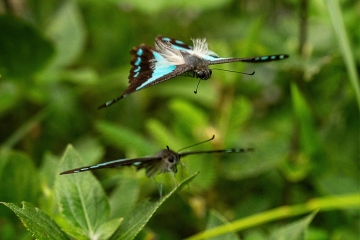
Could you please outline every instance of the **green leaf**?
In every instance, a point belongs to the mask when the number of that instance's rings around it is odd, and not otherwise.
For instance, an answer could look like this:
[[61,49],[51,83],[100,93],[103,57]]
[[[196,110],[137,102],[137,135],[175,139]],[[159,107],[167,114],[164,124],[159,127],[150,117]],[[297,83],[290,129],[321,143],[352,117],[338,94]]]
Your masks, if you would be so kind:
[[107,222],[100,226],[98,233],[97,239],[109,239],[110,236],[113,235],[117,228],[119,227],[123,220],[123,218],[117,218],[112,220],[111,220]]
[[316,212],[314,212],[299,220],[284,226],[280,229],[272,233],[270,237],[270,240],[303,240],[307,239],[306,237],[306,233],[308,229],[309,225],[316,214]]
[[179,99],[175,99],[170,102],[170,106],[173,116],[177,116],[173,120],[175,125],[177,125],[175,130],[181,129],[182,132],[186,130],[191,133],[198,133],[205,132],[205,127],[208,126],[208,117],[203,110],[199,108],[192,104],[188,101],[186,101]]
[[65,1],[56,14],[52,22],[48,25],[47,35],[52,38],[55,43],[57,54],[53,62],[52,61],[52,66],[58,66],[56,67],[66,66],[72,63],[80,54],[84,47],[85,43],[85,31],[83,22],[81,18],[81,14],[74,1]]
[[127,215],[131,211],[132,211],[135,206],[137,200],[139,196],[140,186],[138,177],[134,174],[135,168],[132,172],[129,168],[129,171],[122,171],[121,176],[121,181],[118,181],[118,185],[112,193],[110,197],[111,217],[119,216],[123,216]]
[[20,219],[26,228],[30,231],[32,236],[37,239],[69,239],[67,236],[53,220],[45,213],[41,210],[26,202],[22,202],[22,208],[19,207],[12,203],[1,202],[6,206],[12,210]]
[[[252,111],[252,106],[249,100],[243,97],[237,97],[239,98],[235,98],[231,105],[230,110],[228,114],[229,115],[226,123],[227,127],[226,132],[227,133],[231,134],[232,138],[231,140],[235,140],[239,138],[239,133],[233,130],[241,129],[241,128],[246,121],[251,117]],[[227,142],[231,142],[233,141],[227,140]]]
[[298,121],[300,125],[300,138],[301,144],[305,152],[311,156],[313,154],[319,149],[319,145],[318,136],[316,135],[316,131],[312,114],[304,97],[295,84],[291,85],[292,100],[295,113]]
[[[100,228],[108,219],[110,208],[105,193],[100,184],[90,172],[84,172],[78,174],[58,175],[55,181],[55,192],[58,203],[61,208],[61,212],[68,222],[72,224],[76,228],[81,230],[78,235],[73,236],[77,238],[84,236],[91,239],[99,235]],[[60,164],[61,167],[60,172],[78,167],[83,166],[81,158],[71,145],[69,145],[66,150]]]
[[161,0],[149,2],[148,1],[136,0],[128,1],[130,0],[126,0],[122,3],[136,8],[138,10],[148,14],[156,14],[167,9],[172,9],[170,8],[179,9],[186,9],[189,11],[195,11],[195,10],[199,11],[207,9],[216,9],[220,8],[225,5],[228,4],[229,0],[220,1],[214,0],[200,0],[195,2],[191,0],[179,1],[173,1]]
[[358,106],[360,109],[360,90],[359,77],[355,61],[353,55],[353,51],[351,47],[348,35],[346,32],[342,11],[339,1],[325,1],[325,3],[328,7],[329,13],[335,33],[335,37],[337,38],[338,44],[348,72],[349,77],[348,77],[351,84],[354,90],[354,91]]
[[2,34],[0,34],[0,77],[19,78],[29,79],[29,77],[43,68],[53,54],[54,50],[52,45],[49,40],[45,39],[35,28],[22,20],[12,16],[2,15],[0,18],[0,27]]
[[159,148],[155,146],[145,139],[139,134],[125,127],[108,122],[102,121],[98,121],[96,125],[99,132],[101,132],[104,137],[111,145],[121,149],[126,149],[135,150],[139,154],[146,155],[150,153],[155,153]]
[[95,137],[86,135],[88,136],[80,137],[82,138],[78,139],[74,144],[74,147],[79,153],[82,157],[86,165],[90,165],[94,164],[98,162],[103,158],[105,151],[105,149]]
[[146,125],[146,127],[151,134],[152,138],[156,139],[156,140],[160,145],[165,146],[169,145],[170,139],[171,141],[171,148],[174,148],[174,146],[179,146],[178,139],[172,135],[172,133],[162,122],[157,119],[151,119],[147,120]]
[[[206,229],[208,230],[218,226],[220,226],[228,222],[220,213],[214,210],[211,210],[210,213],[208,220]],[[219,236],[211,238],[209,239],[214,240],[239,240],[240,238],[233,232],[229,232],[229,233]]]
[[171,196],[176,192],[180,190],[183,186],[189,183],[199,172],[197,172],[184,180],[168,194],[163,198],[157,202],[153,203],[148,201],[144,201],[137,206],[135,208],[128,216],[124,218],[124,221],[114,234],[110,239],[113,240],[117,239],[126,240],[131,240],[135,238],[137,234],[141,231],[159,207]]
[[14,151],[8,151],[4,150],[0,152],[0,171],[1,193],[1,200],[8,202],[19,203],[25,200],[26,201],[32,202],[36,201],[40,190],[39,178],[36,170],[31,159],[26,155],[22,153]]
[[256,214],[240,219],[234,221],[211,229],[194,235],[185,239],[192,240],[205,239],[222,235],[230,232],[239,231],[270,222],[271,221],[297,216],[303,214],[310,212],[319,211],[327,211],[337,209],[342,209],[346,208],[351,209],[360,209],[360,196],[359,192],[354,194],[344,195],[340,196],[319,198],[312,199],[305,203],[289,206],[284,206]]

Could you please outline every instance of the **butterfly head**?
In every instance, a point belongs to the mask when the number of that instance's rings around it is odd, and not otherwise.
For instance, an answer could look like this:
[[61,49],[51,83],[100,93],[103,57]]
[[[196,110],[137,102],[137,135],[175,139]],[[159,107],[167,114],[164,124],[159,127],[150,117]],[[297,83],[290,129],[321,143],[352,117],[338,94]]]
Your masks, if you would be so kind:
[[180,162],[180,158],[179,154],[173,151],[167,147],[167,149],[162,150],[159,154],[162,158],[161,162],[160,171],[161,173],[168,172],[172,172],[176,173],[177,171],[177,166]]
[[212,70],[207,68],[206,69],[204,68],[200,69],[198,69],[194,70],[194,72],[197,78],[201,79],[202,80],[206,80],[210,78],[212,73]]

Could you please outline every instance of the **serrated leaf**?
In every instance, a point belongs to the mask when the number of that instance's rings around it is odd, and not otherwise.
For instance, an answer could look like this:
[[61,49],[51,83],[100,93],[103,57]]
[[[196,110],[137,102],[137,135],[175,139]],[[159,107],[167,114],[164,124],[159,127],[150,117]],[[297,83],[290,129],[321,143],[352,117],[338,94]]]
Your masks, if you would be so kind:
[[197,172],[184,180],[168,194],[163,198],[157,202],[153,203],[148,201],[144,201],[137,206],[135,208],[127,217],[125,217],[123,222],[112,237],[109,239],[114,240],[131,240],[135,238],[137,234],[141,231],[159,207],[171,196],[185,185],[189,183],[199,172]]
[[12,203],[1,202],[6,206],[12,210],[20,219],[23,223],[26,228],[30,231],[32,236],[37,239],[69,239],[67,236],[53,220],[45,213],[41,210],[26,202],[22,202],[22,208],[19,207]]
[[[58,175],[55,181],[55,192],[58,203],[60,205],[62,214],[68,222],[72,224],[76,228],[81,229],[81,234],[86,236],[91,239],[95,238],[98,234],[100,226],[106,222],[108,218],[110,209],[106,195],[100,184],[90,172],[85,172],[78,174]],[[59,172],[75,168],[83,165],[81,158],[72,146],[70,144],[66,149],[66,150],[60,164],[60,168]]]
[[20,19],[12,16],[2,15],[0,18],[0,27],[2,34],[0,34],[0,76],[14,78],[27,78],[43,68],[54,52],[52,44],[46,39],[32,26]]
[[[229,222],[218,212],[214,210],[211,210],[210,213],[208,220],[206,230],[211,229],[217,226],[220,226]],[[233,232],[229,232],[229,233],[219,236],[211,238],[208,239],[215,240],[240,240],[240,238]]]
[[289,224],[276,231],[271,234],[270,240],[305,240],[306,238],[306,233],[309,226],[309,225],[316,214],[316,212],[314,212],[299,220]]

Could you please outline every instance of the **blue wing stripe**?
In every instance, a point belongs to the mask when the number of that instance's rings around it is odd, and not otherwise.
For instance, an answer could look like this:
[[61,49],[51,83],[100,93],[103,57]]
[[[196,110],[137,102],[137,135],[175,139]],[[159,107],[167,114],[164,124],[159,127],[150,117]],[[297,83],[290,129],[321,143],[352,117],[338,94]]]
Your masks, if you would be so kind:
[[204,59],[209,61],[222,60],[229,59],[227,58],[220,58],[215,56],[207,55],[202,55],[201,57]]
[[166,63],[167,61],[162,55],[157,52],[153,51],[153,55],[156,61],[155,62],[154,71],[153,69],[152,76],[140,85],[141,86],[136,87],[136,90],[139,90],[145,87],[158,79],[163,76],[168,74],[172,72],[176,69],[176,66],[174,65],[164,65],[165,61]]
[[141,62],[141,58],[139,56],[134,64],[138,66],[138,64],[139,66]]
[[92,166],[82,168],[78,171],[82,171],[91,170],[107,166],[115,163],[120,163],[128,160],[130,159],[117,159],[119,160],[115,160],[102,163],[97,164]]
[[134,70],[132,71],[135,72],[136,72],[136,73],[140,71],[141,67],[139,66]]
[[179,46],[175,45],[172,45],[173,48],[183,51],[185,51],[189,52],[189,49]]
[[174,41],[178,44],[183,44],[185,43],[179,40],[176,40]]
[[156,63],[155,66],[155,68],[152,74],[152,77],[147,80],[135,89],[138,90],[139,90],[145,87],[155,81],[161,77],[168,74],[172,72],[176,69],[176,66],[174,65],[172,65],[164,67],[156,67]]

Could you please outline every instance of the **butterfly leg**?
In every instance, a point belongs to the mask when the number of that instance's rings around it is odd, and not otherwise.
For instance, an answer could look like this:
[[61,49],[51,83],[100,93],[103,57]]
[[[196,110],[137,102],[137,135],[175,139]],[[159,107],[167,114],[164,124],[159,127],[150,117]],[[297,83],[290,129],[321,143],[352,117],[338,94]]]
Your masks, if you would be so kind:
[[174,182],[174,186],[177,187],[178,187],[177,181],[176,180],[175,173],[174,172],[170,172],[170,173],[172,177]]
[[162,198],[162,193],[163,189],[162,180],[160,180],[160,182],[157,181],[155,176],[151,178],[155,179],[154,180],[157,186],[159,192],[160,200],[161,202]]

